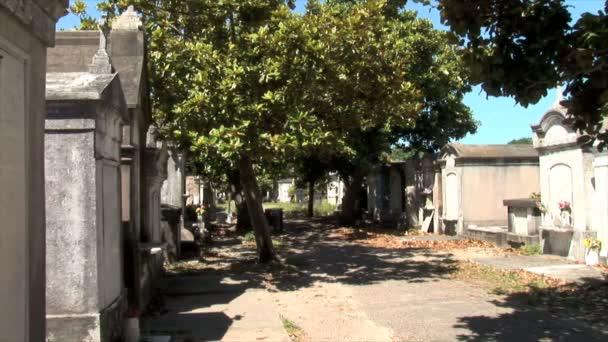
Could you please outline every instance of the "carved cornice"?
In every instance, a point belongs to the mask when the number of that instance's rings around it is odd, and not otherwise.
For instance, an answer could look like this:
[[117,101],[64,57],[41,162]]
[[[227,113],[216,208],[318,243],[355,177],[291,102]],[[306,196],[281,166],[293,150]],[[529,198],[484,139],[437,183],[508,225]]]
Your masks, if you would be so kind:
[[52,46],[54,43],[55,29],[55,25],[58,20],[67,13],[67,9],[69,5],[68,0],[0,0],[0,9],[6,10],[25,26],[39,39],[47,46]]

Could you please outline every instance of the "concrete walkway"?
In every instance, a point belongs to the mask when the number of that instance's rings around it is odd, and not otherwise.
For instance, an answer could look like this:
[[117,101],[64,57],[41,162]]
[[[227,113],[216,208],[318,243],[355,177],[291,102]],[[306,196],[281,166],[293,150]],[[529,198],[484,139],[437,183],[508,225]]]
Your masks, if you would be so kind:
[[[169,277],[165,296],[165,312],[144,322],[144,330],[151,335],[172,336],[172,342],[221,340],[226,341],[290,341],[280,317],[298,327],[303,333],[296,341],[540,341],[608,341],[608,332],[592,327],[571,317],[568,313],[529,306],[512,296],[498,296],[464,282],[449,278],[457,259],[453,253],[414,249],[375,248],[355,243],[335,234],[325,222],[290,221],[287,225],[284,240],[290,247],[281,265],[260,266],[252,262],[253,248],[244,249],[237,238],[220,239],[212,251],[219,256],[194,275]],[[539,264],[531,258],[528,267],[547,267],[546,263]],[[507,267],[511,261],[488,259],[479,262],[499,260]]]
[[172,342],[203,341],[289,341],[289,337],[283,329],[276,306],[273,302],[271,294],[264,289],[250,288],[247,281],[240,281],[215,275],[207,276],[172,277],[167,283],[165,312],[161,315],[145,321],[144,329],[150,335],[160,336],[164,335],[173,336]]

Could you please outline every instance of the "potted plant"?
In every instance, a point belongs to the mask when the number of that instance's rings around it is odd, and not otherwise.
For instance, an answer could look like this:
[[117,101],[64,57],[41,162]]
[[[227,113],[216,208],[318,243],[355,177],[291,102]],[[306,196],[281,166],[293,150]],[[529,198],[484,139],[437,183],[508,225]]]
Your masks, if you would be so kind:
[[547,207],[542,201],[541,194],[539,193],[532,193],[530,196],[531,199],[535,201],[535,205],[541,214],[543,224],[549,221],[550,221],[550,219],[549,215],[547,215],[549,211]]
[[586,238],[583,242],[586,249],[585,260],[587,265],[599,265],[599,253],[601,249],[602,245],[601,241],[597,239],[593,238]]
[[567,201],[561,201],[558,203],[561,214],[562,222],[569,226],[572,225],[571,218],[571,203]]
[[206,211],[206,207],[203,205],[199,206],[201,207],[196,208],[196,212],[197,218],[198,223],[202,223],[203,221],[204,216]]

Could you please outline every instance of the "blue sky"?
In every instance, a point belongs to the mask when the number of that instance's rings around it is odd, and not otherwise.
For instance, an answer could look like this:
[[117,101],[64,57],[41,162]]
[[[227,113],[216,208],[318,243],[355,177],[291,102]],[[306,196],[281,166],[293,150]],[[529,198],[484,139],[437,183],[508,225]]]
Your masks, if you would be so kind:
[[[531,136],[530,126],[537,123],[546,110],[551,106],[555,98],[555,90],[550,91],[546,97],[534,105],[524,108],[516,104],[513,99],[504,97],[487,97],[480,87],[476,87],[465,97],[464,102],[472,109],[475,119],[481,123],[476,134],[465,137],[461,142],[471,144],[502,144],[516,138]],[[577,20],[582,13],[589,12],[594,13],[604,8],[604,0],[567,0],[573,19]],[[410,1],[407,8],[418,11],[420,17],[426,18],[432,21],[436,28],[448,30],[446,26],[441,25],[438,11]],[[74,27],[77,23],[77,19],[71,14],[59,20],[58,29],[68,29]],[[94,7],[100,0],[85,0],[93,15],[95,14]],[[297,0],[297,11],[303,10],[307,0]]]

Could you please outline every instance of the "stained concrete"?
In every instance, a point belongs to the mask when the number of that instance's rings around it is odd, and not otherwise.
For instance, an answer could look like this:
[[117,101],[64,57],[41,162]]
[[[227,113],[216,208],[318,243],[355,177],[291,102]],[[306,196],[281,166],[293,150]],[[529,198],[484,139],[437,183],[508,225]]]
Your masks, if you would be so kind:
[[47,118],[45,127],[46,219],[47,272],[46,293],[46,306],[49,323],[47,331],[47,341],[112,341],[122,338],[122,318],[125,311],[122,266],[123,246],[121,226],[120,169],[121,121],[126,117],[127,109],[119,79],[116,74],[95,74],[75,72],[71,73],[48,73],[47,78]]
[[45,226],[44,199],[44,133],[46,48],[54,44],[55,22],[67,12],[68,0],[0,0],[0,145],[2,149],[0,156],[0,208],[1,227],[0,232],[0,264],[2,271],[0,278],[0,329],[4,341],[43,341],[45,334]]

